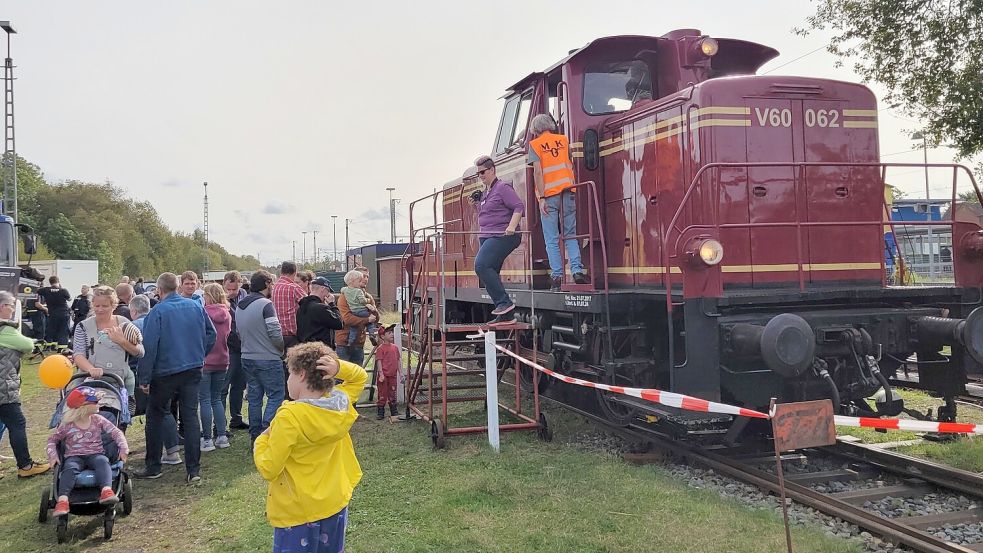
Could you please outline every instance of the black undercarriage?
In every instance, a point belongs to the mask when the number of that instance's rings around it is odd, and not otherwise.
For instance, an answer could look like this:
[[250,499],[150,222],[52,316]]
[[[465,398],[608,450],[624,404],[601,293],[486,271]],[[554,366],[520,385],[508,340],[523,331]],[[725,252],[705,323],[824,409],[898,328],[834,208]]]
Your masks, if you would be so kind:
[[[766,408],[771,397],[785,402],[831,398],[841,414],[874,415],[865,399],[882,389],[889,391],[888,381],[915,352],[923,387],[946,398],[964,392],[967,374],[983,374],[976,335],[983,335],[983,315],[969,317],[981,303],[980,290],[949,287],[895,288],[834,287],[810,290],[770,289],[727,290],[722,298],[683,299],[681,292],[673,292],[671,317],[667,315],[665,290],[653,289],[614,290],[610,292],[561,292],[510,290],[518,320],[539,330],[521,330],[520,343],[528,357],[536,350],[538,361],[559,372],[594,381],[623,386],[660,389],[754,409]],[[574,391],[561,384],[549,393],[567,401],[596,401],[603,415],[616,424],[636,424],[639,420],[669,425],[674,433],[720,432],[732,423],[730,417],[688,413],[605,392]],[[483,289],[445,288],[447,324],[489,321],[492,303]],[[880,414],[897,415],[903,407],[894,396],[882,391],[885,397],[875,404]],[[540,379],[541,392],[551,385],[551,378]],[[952,419],[954,412],[939,415]]]

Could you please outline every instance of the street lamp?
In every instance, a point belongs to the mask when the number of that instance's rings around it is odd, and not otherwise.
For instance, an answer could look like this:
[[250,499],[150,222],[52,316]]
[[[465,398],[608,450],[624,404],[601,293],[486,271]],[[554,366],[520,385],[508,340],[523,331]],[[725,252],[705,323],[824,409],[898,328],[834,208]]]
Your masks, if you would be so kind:
[[395,205],[393,197],[394,187],[387,187],[386,189],[389,193],[390,214],[391,222],[391,243],[395,243]]
[[333,257],[334,262],[337,264],[338,251],[337,242],[337,231],[336,227],[337,215],[332,215],[333,225],[333,234],[334,238]]
[[302,245],[303,243],[302,250],[302,265],[306,265],[306,237],[307,231],[302,231],[303,240]]
[[18,189],[17,161],[14,127],[14,95],[13,90],[14,76],[13,71],[14,67],[11,55],[11,35],[17,33],[9,21],[0,21],[0,28],[6,33],[7,43],[7,51],[4,67],[5,106],[4,121],[5,130],[4,137],[4,162],[10,162],[11,172],[9,187],[6,179],[3,183],[3,201],[2,210],[4,214],[11,214],[16,222],[19,221],[17,195]]

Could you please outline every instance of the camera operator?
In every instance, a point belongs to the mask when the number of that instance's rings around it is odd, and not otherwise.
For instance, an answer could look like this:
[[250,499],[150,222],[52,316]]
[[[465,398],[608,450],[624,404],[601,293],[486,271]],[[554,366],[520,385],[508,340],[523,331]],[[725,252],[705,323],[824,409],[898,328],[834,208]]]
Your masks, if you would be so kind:
[[511,184],[497,178],[494,161],[489,156],[482,156],[475,161],[477,173],[483,188],[471,194],[470,202],[477,207],[479,232],[479,249],[475,257],[475,271],[496,306],[492,312],[495,317],[488,326],[504,326],[514,322],[514,305],[501,282],[500,271],[507,256],[519,246],[522,237],[516,232],[524,211],[524,206]]

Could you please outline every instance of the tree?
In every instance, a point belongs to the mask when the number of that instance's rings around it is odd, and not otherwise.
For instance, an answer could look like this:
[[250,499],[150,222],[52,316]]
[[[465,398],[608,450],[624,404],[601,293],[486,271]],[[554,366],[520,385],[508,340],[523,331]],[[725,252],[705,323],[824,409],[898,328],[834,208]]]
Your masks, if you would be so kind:
[[827,49],[842,60],[851,60],[855,70],[865,81],[878,83],[886,88],[885,102],[927,123],[923,131],[931,142],[953,144],[963,158],[983,151],[983,17],[983,1],[906,0],[818,0],[817,13],[807,19],[809,29],[798,29],[799,34],[806,34],[812,30],[830,30],[834,35]]

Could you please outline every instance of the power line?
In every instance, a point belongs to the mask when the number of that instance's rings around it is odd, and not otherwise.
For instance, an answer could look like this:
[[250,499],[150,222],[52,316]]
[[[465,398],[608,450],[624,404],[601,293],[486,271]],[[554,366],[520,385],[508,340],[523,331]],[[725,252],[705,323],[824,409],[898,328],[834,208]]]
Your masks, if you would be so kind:
[[768,74],[776,70],[791,64],[802,59],[819,51],[828,48],[829,44],[825,44],[807,53],[793,59],[787,62],[761,73],[763,75]]

